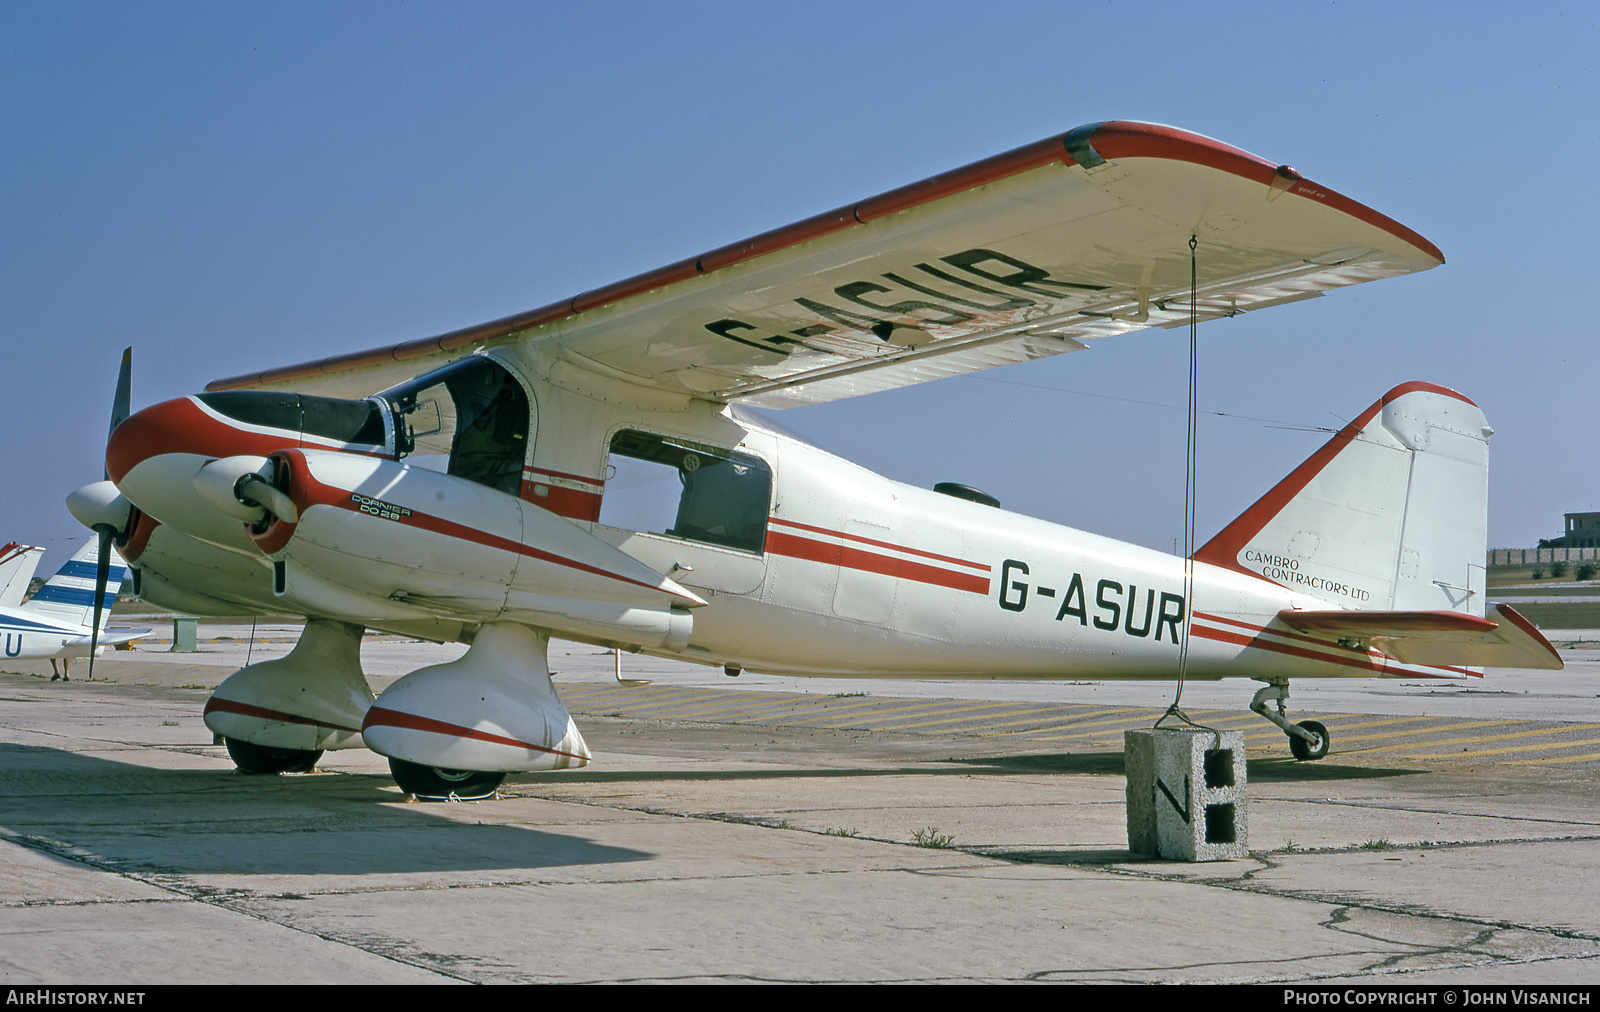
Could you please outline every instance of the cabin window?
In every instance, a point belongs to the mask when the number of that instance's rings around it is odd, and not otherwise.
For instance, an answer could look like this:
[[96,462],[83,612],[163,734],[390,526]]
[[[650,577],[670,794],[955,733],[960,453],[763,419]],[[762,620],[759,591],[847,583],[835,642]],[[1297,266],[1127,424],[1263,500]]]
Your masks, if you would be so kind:
[[320,436],[347,444],[383,447],[386,441],[385,426],[380,407],[375,401],[342,399],[289,392],[243,391],[200,393],[197,398],[214,410],[228,417],[247,424],[293,433],[302,433]]
[[611,442],[599,522],[608,526],[653,533],[756,553],[763,552],[771,492],[771,470],[765,462],[754,456],[682,440],[628,430],[617,433]]
[[527,448],[530,418],[529,400],[519,381],[503,366],[488,357],[474,356],[448,365],[383,393],[396,419],[398,458],[409,458],[408,463],[437,470],[514,495],[519,495]]

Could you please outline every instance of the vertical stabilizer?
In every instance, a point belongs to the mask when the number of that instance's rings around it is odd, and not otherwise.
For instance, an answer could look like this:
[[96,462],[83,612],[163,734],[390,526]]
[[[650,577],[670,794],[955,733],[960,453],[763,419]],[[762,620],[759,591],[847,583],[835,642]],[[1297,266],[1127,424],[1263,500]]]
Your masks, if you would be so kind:
[[1491,432],[1480,408],[1460,393],[1419,381],[1396,387],[1338,432],[1330,441],[1195,554],[1196,561],[1244,572],[1350,609],[1448,610],[1484,615],[1488,438]]
[[[98,560],[97,538],[92,538],[21,608],[61,623],[88,627],[93,620],[94,598]],[[101,615],[102,630],[108,620],[122,582],[129,573],[122,559],[113,548]]]
[[0,548],[0,607],[15,607],[21,604],[45,549],[39,547],[25,546],[12,541]]

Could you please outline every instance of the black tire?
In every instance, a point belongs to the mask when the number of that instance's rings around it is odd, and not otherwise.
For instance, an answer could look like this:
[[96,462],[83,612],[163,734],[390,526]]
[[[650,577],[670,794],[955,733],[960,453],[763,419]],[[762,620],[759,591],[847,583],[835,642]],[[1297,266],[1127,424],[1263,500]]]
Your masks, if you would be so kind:
[[506,777],[507,773],[448,769],[422,765],[391,758],[389,764],[393,777],[402,790],[417,797],[436,798],[454,797],[463,800],[475,800],[491,796]]
[[225,738],[224,742],[230,757],[240,771],[249,774],[267,775],[310,772],[323,754],[322,750],[299,750],[259,746],[239,739]]
[[1307,761],[1318,760],[1328,755],[1331,739],[1326,727],[1320,722],[1309,720],[1300,722],[1296,726],[1316,735],[1318,740],[1315,745],[1296,736],[1290,736],[1289,741],[1291,752],[1297,760]]

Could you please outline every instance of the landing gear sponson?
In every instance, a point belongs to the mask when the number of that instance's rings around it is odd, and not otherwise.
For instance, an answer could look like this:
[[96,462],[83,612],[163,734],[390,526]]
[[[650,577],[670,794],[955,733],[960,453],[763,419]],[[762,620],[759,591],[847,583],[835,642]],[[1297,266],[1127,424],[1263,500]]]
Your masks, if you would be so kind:
[[[1305,761],[1321,759],[1328,754],[1331,739],[1325,725],[1311,719],[1290,725],[1285,715],[1285,706],[1288,695],[1288,680],[1285,676],[1264,680],[1268,682],[1255,695],[1249,708],[1283,729],[1288,737],[1291,751],[1296,759]],[[1267,705],[1269,701],[1276,701],[1277,713],[1270,712]]]
[[360,668],[359,645],[365,630],[359,625],[326,619],[310,619],[289,656],[244,667],[219,686],[204,710],[207,727],[224,737],[231,757],[242,772],[262,774],[309,771],[325,749],[368,747],[389,759],[392,774],[405,792],[418,796],[469,799],[492,796],[507,773],[568,768],[588,764],[590,753],[550,681],[547,663],[548,635],[518,623],[490,622],[479,627],[466,654],[457,660],[412,671],[375,698]]

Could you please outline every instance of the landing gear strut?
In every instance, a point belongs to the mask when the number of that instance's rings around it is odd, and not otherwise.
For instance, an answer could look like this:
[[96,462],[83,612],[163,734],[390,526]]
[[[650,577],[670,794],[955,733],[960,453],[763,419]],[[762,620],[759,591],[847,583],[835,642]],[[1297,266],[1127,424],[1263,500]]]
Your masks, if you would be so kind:
[[[1273,679],[1254,694],[1250,709],[1283,729],[1288,736],[1291,752],[1297,760],[1307,761],[1321,759],[1328,754],[1331,738],[1325,726],[1319,722],[1311,720],[1290,724],[1285,715],[1285,704],[1288,697],[1288,678]],[[1277,713],[1271,712],[1266,705],[1270,702],[1276,702]]]

